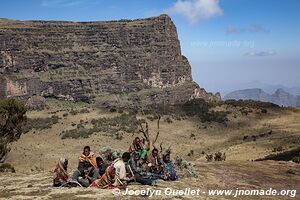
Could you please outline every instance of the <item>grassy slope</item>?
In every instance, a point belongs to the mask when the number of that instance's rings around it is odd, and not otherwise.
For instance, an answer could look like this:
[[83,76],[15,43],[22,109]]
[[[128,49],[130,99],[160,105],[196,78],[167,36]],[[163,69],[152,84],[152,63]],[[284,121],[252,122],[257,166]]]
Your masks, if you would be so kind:
[[[226,152],[227,160],[239,160],[244,161],[257,159],[272,153],[273,149],[281,146],[286,150],[297,146],[300,142],[300,123],[299,125],[300,114],[299,109],[288,109],[281,111],[272,111],[265,115],[259,116],[254,113],[244,116],[240,114],[236,109],[230,108],[232,113],[229,116],[230,120],[226,126],[214,123],[204,124],[193,118],[178,121],[173,119],[173,123],[169,123],[165,122],[166,116],[163,117],[160,124],[160,135],[157,143],[163,142],[163,145],[166,147],[172,144],[173,155],[177,154],[183,156],[189,160],[197,160],[204,161],[206,156],[202,153],[208,154],[218,151]],[[68,114],[65,118],[63,114],[68,112],[66,109],[74,108],[79,110],[85,107],[85,105],[62,105],[52,104],[52,109],[40,111],[32,111],[28,113],[28,118],[43,118],[55,115],[60,117],[59,123],[53,125],[51,129],[37,130],[33,130],[26,134],[22,135],[21,139],[12,144],[10,153],[7,162],[11,163],[19,171],[23,172],[39,169],[48,171],[52,169],[59,157],[64,156],[69,158],[70,168],[75,168],[77,164],[77,158],[81,152],[83,146],[90,145],[93,151],[98,153],[100,148],[107,146],[124,150],[127,150],[132,140],[138,134],[125,133],[123,140],[116,140],[104,133],[97,133],[86,139],[69,139],[61,140],[60,133],[64,130],[74,129],[74,124],[79,124],[81,120],[88,123],[85,127],[91,127],[90,120],[104,117],[113,117],[120,114],[101,111],[103,110],[89,108],[90,113],[79,113],[75,115]],[[149,130],[154,138],[156,129],[156,121],[149,121]],[[250,140],[243,140],[244,136],[254,136],[258,136],[256,141]],[[272,129],[272,134],[266,134],[261,137],[257,135],[266,133]],[[186,155],[193,149],[195,155],[189,156]],[[236,114],[236,118],[232,117]]]
[[[180,155],[193,162],[199,174],[199,178],[185,178],[173,183],[159,182],[159,188],[170,186],[176,188],[184,188],[188,185],[204,189],[245,187],[250,188],[272,187],[280,189],[299,189],[299,165],[294,163],[266,161],[262,162],[248,162],[251,160],[263,157],[271,153],[273,149],[282,146],[285,150],[299,146],[300,134],[300,126],[299,122],[300,116],[299,108],[276,111],[270,111],[265,115],[260,116],[252,113],[247,116],[240,114],[236,108],[225,108],[231,111],[227,127],[215,123],[203,124],[192,118],[179,121],[174,119],[172,124],[165,122],[166,116],[161,119],[159,143],[163,141],[164,147],[173,144],[173,155]],[[11,145],[11,151],[6,162],[13,164],[17,171],[18,183],[19,190],[14,190],[16,178],[11,175],[0,175],[0,179],[7,187],[0,186],[0,191],[4,196],[11,197],[18,194],[22,197],[29,197],[40,196],[61,198],[67,193],[74,199],[83,197],[92,198],[104,196],[112,197],[110,192],[106,191],[99,193],[97,189],[90,189],[84,190],[80,189],[64,190],[56,190],[49,187],[51,183],[51,171],[60,157],[69,157],[69,170],[70,174],[76,167],[78,158],[84,145],[90,145],[93,151],[97,153],[101,147],[108,146],[126,151],[132,140],[137,134],[125,134],[122,140],[115,140],[104,133],[97,133],[86,139],[60,139],[60,133],[64,130],[73,129],[72,123],[79,124],[80,120],[89,121],[87,127],[91,126],[90,120],[104,117],[113,117],[120,114],[107,112],[102,110],[89,108],[90,113],[81,113],[74,115],[62,116],[72,108],[80,110],[87,105],[61,104],[53,103],[51,109],[40,111],[32,111],[27,114],[29,118],[47,117],[54,115],[61,117],[58,123],[53,125],[51,129],[33,130],[26,134],[22,135],[21,139]],[[226,152],[227,162],[207,163],[202,152],[213,153],[217,151]],[[255,141],[242,139],[245,135],[250,136],[268,132],[272,129],[272,134],[267,134],[262,137],[258,137]],[[156,121],[149,121],[149,129],[153,138],[156,131]],[[289,169],[295,170],[296,175],[288,174]],[[194,150],[194,155],[187,156],[190,150]],[[33,192],[38,189],[41,193],[37,195]],[[249,197],[245,199],[261,199],[256,197]],[[34,187],[26,187],[32,183]],[[140,186],[129,186],[134,188]],[[219,197],[214,199],[224,199]],[[225,109],[221,106],[220,110]]]

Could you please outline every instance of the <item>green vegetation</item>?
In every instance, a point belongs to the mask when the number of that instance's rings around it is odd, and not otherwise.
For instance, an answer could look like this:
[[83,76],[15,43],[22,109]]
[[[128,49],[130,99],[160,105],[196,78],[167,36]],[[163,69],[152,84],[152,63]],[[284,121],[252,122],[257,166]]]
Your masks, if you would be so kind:
[[280,152],[268,155],[263,158],[257,159],[256,161],[270,160],[281,161],[292,161],[298,163],[300,161],[299,159],[300,151],[300,147],[298,147],[293,149],[285,151],[280,151]]
[[70,112],[71,115],[76,115],[80,113],[81,114],[85,113],[89,113],[90,111],[88,109],[84,108],[83,109],[77,110],[72,109]]
[[173,158],[173,162],[176,169],[178,173],[181,177],[198,177],[198,175],[196,171],[190,162],[189,162],[185,160],[182,157],[176,156]]
[[26,133],[33,129],[39,130],[48,129],[52,127],[52,125],[57,124],[59,121],[59,117],[54,115],[54,116],[49,117],[45,118],[32,118],[34,119],[28,118],[27,120],[23,125],[22,129],[24,133]]
[[279,105],[268,102],[264,102],[251,100],[227,100],[223,102],[223,104],[230,105],[236,107],[245,107],[257,109],[263,109],[262,113],[267,111],[264,109],[272,108],[282,108]]
[[65,131],[66,132],[62,132],[62,136],[61,137],[62,139],[71,138],[75,139],[82,138],[87,138],[92,134],[94,133],[92,129],[87,129],[84,127],[77,127],[77,128]]
[[174,104],[156,104],[148,106],[144,109],[143,108],[143,113],[147,115],[153,115],[147,117],[148,119],[153,120],[158,119],[158,116],[163,116],[165,115],[170,116],[174,119],[178,120],[187,118],[188,117],[197,117],[199,118],[201,122],[213,122],[224,123],[228,121],[227,116],[228,112],[218,111],[211,110],[215,105],[206,101],[202,99],[193,99],[195,100],[188,101],[184,103]]
[[224,106],[229,106],[238,107],[242,115],[248,115],[249,113],[264,114],[268,113],[268,109],[277,109],[282,108],[275,104],[267,102],[263,102],[250,100],[229,100],[218,102],[207,102],[202,99],[194,99],[184,103],[172,104],[153,104],[140,109],[143,114],[147,115],[147,118],[152,121],[158,119],[158,116],[164,116],[164,115],[169,117],[168,121],[171,123],[170,119],[172,118],[178,120],[185,119],[188,117],[197,117],[203,123],[209,122],[226,123],[228,120],[228,111],[215,111],[214,108]]
[[172,119],[169,117],[167,117],[164,121],[168,123],[173,123]]
[[14,168],[11,164],[7,163],[2,163],[4,164],[0,164],[0,172],[10,172],[15,173],[15,169]]
[[298,157],[295,157],[291,160],[294,162],[300,164],[300,156],[296,156]]
[[3,162],[9,150],[8,148],[8,144],[19,139],[22,133],[22,123],[26,120],[26,116],[25,115],[27,110],[26,109],[23,103],[20,102],[15,99],[11,98],[9,98],[0,101],[0,162]]
[[73,110],[78,109],[87,109],[89,106],[89,104],[85,102],[81,101],[75,101],[77,102],[72,101],[60,100],[53,98],[47,98],[47,105],[54,108],[61,109],[64,111],[69,111],[73,109]]
[[271,130],[270,130],[266,131],[266,132],[255,135],[247,135],[243,136],[243,141],[245,142],[256,141],[257,139],[266,137],[273,134],[273,131]]
[[212,162],[213,160],[216,161],[225,161],[226,159],[226,153],[224,153],[217,151],[219,152],[215,152],[214,154],[206,154],[206,157],[205,157],[207,161],[208,162]]
[[136,115],[130,114],[122,114],[122,115],[111,118],[105,118],[93,119],[91,122],[94,128],[86,129],[82,123],[77,125],[78,126],[74,129],[73,129],[63,132],[61,137],[62,139],[71,138],[75,139],[80,138],[87,138],[94,133],[96,133],[103,132],[115,137],[117,139],[122,139],[122,135],[121,132],[133,133],[137,133],[138,131],[138,125],[139,121],[136,117]]

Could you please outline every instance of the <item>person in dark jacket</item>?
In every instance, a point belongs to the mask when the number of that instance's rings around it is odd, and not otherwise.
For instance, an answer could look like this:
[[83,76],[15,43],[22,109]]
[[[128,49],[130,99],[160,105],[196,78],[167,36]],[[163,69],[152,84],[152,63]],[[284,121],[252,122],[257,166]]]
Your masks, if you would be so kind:
[[161,174],[162,170],[162,160],[159,155],[158,149],[154,148],[151,153],[147,156],[146,162],[147,166],[147,171],[148,171],[155,174]]
[[174,167],[173,163],[170,158],[170,154],[169,152],[163,155],[163,162],[164,168],[163,166],[163,171],[165,178],[165,180],[174,181],[178,180],[178,179],[175,168]]
[[79,161],[78,168],[73,174],[72,180],[74,181],[78,181],[82,186],[88,187],[90,184],[92,182],[96,180],[98,176],[99,172],[96,161],[96,157],[94,153],[92,152],[91,151],[89,146],[85,146],[83,152],[83,154],[79,157]]
[[160,178],[159,175],[153,174],[148,172],[144,172],[139,164],[140,157],[138,152],[133,152],[132,156],[128,163],[130,165],[127,167],[131,168],[128,170],[131,172],[134,177],[135,181],[144,185],[155,185],[156,181],[156,180]]
[[98,180],[100,178],[101,178],[104,173],[105,173],[106,169],[109,165],[110,164],[106,164],[101,157],[96,157],[96,160],[97,166],[99,170]]

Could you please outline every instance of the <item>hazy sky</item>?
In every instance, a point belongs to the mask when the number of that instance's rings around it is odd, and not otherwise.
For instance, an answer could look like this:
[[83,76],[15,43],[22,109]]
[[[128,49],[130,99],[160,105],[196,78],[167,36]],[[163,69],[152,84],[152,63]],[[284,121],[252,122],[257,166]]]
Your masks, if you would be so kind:
[[270,84],[280,84],[288,86],[300,86],[300,0],[294,0],[176,0],[25,0],[0,0],[0,17],[13,19],[28,20],[32,19],[86,21],[120,19],[130,19],[147,17],[166,13],[170,15],[176,25],[182,48],[182,53],[190,60],[194,79],[199,85],[210,91],[217,91],[226,92],[244,86],[251,87],[251,82],[255,88],[255,83],[260,82]]

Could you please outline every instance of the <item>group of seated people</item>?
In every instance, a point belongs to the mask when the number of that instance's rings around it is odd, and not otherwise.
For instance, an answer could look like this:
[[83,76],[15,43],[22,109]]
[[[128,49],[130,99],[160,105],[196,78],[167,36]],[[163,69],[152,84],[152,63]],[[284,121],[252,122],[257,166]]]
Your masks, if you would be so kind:
[[74,182],[84,187],[114,188],[115,187],[125,186],[131,182],[137,182],[146,185],[155,185],[158,179],[161,179],[167,181],[172,181],[177,180],[176,172],[170,159],[170,151],[163,152],[161,157],[160,152],[155,147],[151,152],[149,147],[146,147],[139,137],[136,137],[130,147],[128,152],[124,152],[121,158],[118,158],[109,164],[101,158],[96,156],[91,150],[89,146],[85,146],[82,154],[79,159],[78,169],[74,172],[71,181],[67,172],[68,160],[64,158],[60,159],[54,171],[53,186],[57,187],[66,186],[74,186]]

